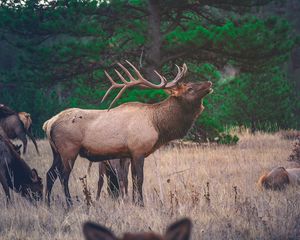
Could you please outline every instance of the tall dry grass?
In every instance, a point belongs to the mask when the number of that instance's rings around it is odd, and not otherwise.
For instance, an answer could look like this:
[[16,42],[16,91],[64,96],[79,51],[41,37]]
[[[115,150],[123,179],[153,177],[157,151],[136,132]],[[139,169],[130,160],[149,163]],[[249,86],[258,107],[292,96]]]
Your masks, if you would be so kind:
[[[114,201],[108,197],[105,187],[99,202],[95,201],[98,174],[96,164],[93,165],[92,174],[87,177],[87,187],[92,193],[92,206],[88,208],[84,198],[81,177],[85,176],[88,165],[88,161],[78,158],[70,179],[70,189],[74,202],[74,206],[70,211],[66,211],[64,197],[58,180],[53,189],[53,199],[51,210],[43,204],[35,207],[14,193],[14,205],[6,207],[4,193],[0,192],[0,239],[44,240],[61,239],[65,240],[82,239],[81,224],[88,219],[105,225],[113,230],[117,234],[128,231],[152,231],[163,232],[167,225],[176,219],[186,216],[191,218],[194,226],[192,235],[194,240],[203,239],[300,239],[300,187],[290,187],[282,192],[271,192],[261,191],[257,188],[256,183],[260,175],[265,171],[277,166],[287,166],[291,163],[286,161],[291,151],[293,141],[281,139],[279,135],[259,134],[252,136],[247,134],[242,136],[238,146],[221,146],[182,148],[165,148],[158,151],[146,159],[144,189],[145,207],[141,208],[133,205],[130,196],[124,200]],[[42,155],[37,156],[31,144],[25,160],[33,167],[37,168],[41,176],[45,176],[52,161],[50,149],[47,142],[43,140],[38,142]]]

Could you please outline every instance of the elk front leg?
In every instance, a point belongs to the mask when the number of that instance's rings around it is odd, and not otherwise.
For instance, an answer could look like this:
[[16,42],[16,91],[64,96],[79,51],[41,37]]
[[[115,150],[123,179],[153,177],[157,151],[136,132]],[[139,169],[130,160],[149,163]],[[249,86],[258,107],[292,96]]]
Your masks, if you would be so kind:
[[143,197],[143,189],[142,191],[144,176],[144,156],[140,156],[142,157],[133,157],[131,160],[132,182],[133,180],[133,202],[138,205],[143,206],[144,206]]
[[104,180],[104,176],[106,169],[105,164],[104,162],[100,162],[99,165],[99,173],[98,186],[96,198],[97,202],[99,200],[101,191],[103,186]]
[[7,203],[10,203],[11,199],[10,194],[9,187],[7,183],[7,179],[4,171],[0,171],[0,181],[3,187],[3,189],[5,193],[7,201]]
[[47,203],[49,208],[50,206],[50,198],[53,185],[57,178],[58,174],[59,165],[62,165],[61,159],[59,153],[51,146],[52,151],[53,155],[53,161],[52,165],[48,171],[47,173],[46,180],[45,200]]

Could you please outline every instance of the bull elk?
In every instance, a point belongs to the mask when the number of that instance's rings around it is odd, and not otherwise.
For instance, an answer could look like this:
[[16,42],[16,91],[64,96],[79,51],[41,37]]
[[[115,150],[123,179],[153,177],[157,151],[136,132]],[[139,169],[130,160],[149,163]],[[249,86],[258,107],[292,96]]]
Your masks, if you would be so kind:
[[152,232],[144,233],[125,233],[122,238],[117,238],[110,230],[103,226],[99,225],[95,223],[89,222],[84,223],[83,230],[84,236],[86,240],[189,240],[191,234],[192,224],[189,219],[185,218],[174,223],[168,227],[164,235],[157,234]]
[[[166,78],[155,71],[160,80],[159,84],[152,83],[144,78],[141,74],[130,62],[126,61],[135,73],[137,80],[122,63],[117,63],[130,80],[125,79],[117,69],[114,70],[123,83],[116,83],[105,70],[105,73],[112,85],[103,97],[102,101],[107,97],[111,90],[122,88],[110,105],[109,110],[87,110],[76,108],[64,110],[44,123],[43,129],[47,133],[53,153],[53,162],[47,174],[46,197],[50,205],[50,196],[52,187],[58,175],[63,186],[68,206],[72,204],[68,186],[69,176],[78,155],[94,162],[127,157],[131,158],[131,167],[133,186],[133,202],[143,205],[143,196],[142,189],[144,178],[144,159],[160,147],[172,140],[184,137],[195,120],[203,110],[203,98],[213,91],[211,82],[194,83],[190,82],[182,83],[187,71],[186,63],[181,67],[177,66],[178,72],[174,80],[167,82]],[[138,86],[156,89],[164,89],[170,96],[164,101],[153,104],[147,104],[136,102],[126,103],[111,109],[112,106],[125,90],[134,86]]]

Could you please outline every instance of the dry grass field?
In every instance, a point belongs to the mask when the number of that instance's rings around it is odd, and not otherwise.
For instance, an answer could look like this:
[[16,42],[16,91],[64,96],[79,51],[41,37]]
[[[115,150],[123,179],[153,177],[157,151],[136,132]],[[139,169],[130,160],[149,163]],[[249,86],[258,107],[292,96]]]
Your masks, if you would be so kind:
[[[126,231],[153,231],[162,232],[172,221],[186,216],[191,218],[193,222],[192,240],[205,239],[300,239],[300,187],[290,187],[282,192],[261,191],[257,188],[256,183],[260,175],[271,168],[278,166],[290,167],[291,163],[286,161],[291,151],[293,142],[289,140],[284,140],[277,134],[258,134],[254,136],[244,134],[237,146],[221,146],[181,148],[172,148],[168,147],[161,149],[146,159],[144,189],[145,207],[141,208],[133,205],[131,201],[131,196],[119,201],[114,201],[108,196],[105,185],[99,201],[95,201],[98,174],[96,163],[92,168],[92,174],[87,177],[88,187],[92,194],[93,204],[89,209],[85,202],[82,184],[79,178],[87,174],[88,161],[78,158],[70,179],[70,189],[74,202],[74,206],[70,211],[66,211],[64,197],[59,181],[56,182],[53,191],[54,200],[50,209],[43,203],[36,207],[14,194],[14,205],[6,207],[4,193],[0,189],[0,240],[12,239],[19,240],[68,240],[83,239],[81,228],[82,223],[87,220],[92,220],[105,225],[110,228],[118,235]],[[32,145],[30,145],[25,160],[33,167],[37,168],[40,175],[44,177],[52,161],[52,155],[47,141],[41,140],[38,144],[42,155],[38,157]]]

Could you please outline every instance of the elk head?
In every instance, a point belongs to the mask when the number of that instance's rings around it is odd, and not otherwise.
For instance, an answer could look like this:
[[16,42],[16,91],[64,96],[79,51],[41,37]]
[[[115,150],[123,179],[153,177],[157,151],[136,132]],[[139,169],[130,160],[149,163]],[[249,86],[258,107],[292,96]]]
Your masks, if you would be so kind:
[[173,97],[180,99],[184,102],[188,104],[194,105],[202,102],[203,97],[212,92],[212,82],[193,83],[189,82],[187,83],[183,83],[184,78],[187,72],[187,65],[185,64],[181,67],[177,66],[178,72],[176,76],[172,81],[168,82],[165,77],[161,75],[156,71],[155,72],[158,76],[161,82],[159,84],[155,84],[145,79],[133,64],[126,60],[126,61],[131,67],[135,73],[137,77],[137,79],[133,77],[131,73],[120,63],[118,63],[121,69],[122,69],[129,79],[129,81],[125,79],[121,73],[116,69],[114,69],[116,73],[119,77],[123,83],[118,83],[114,81],[110,75],[105,71],[105,73],[109,80],[112,84],[110,88],[108,89],[101,102],[105,100],[111,90],[121,88],[120,92],[119,92],[110,105],[109,108],[119,99],[126,89],[135,86],[139,86],[148,88],[159,89],[164,89],[167,93]]
[[190,219],[182,219],[168,227],[165,234],[163,236],[152,232],[148,233],[139,233],[135,234],[129,233],[125,233],[122,238],[118,238],[107,228],[100,225],[94,223],[88,222],[83,225],[83,232],[86,240],[189,240],[190,238],[191,229],[192,225]]
[[22,195],[26,197],[30,200],[37,201],[42,200],[43,196],[43,189],[42,178],[38,176],[37,170],[36,169],[32,169],[31,172],[31,176],[29,176],[29,183],[23,185],[22,188]]

